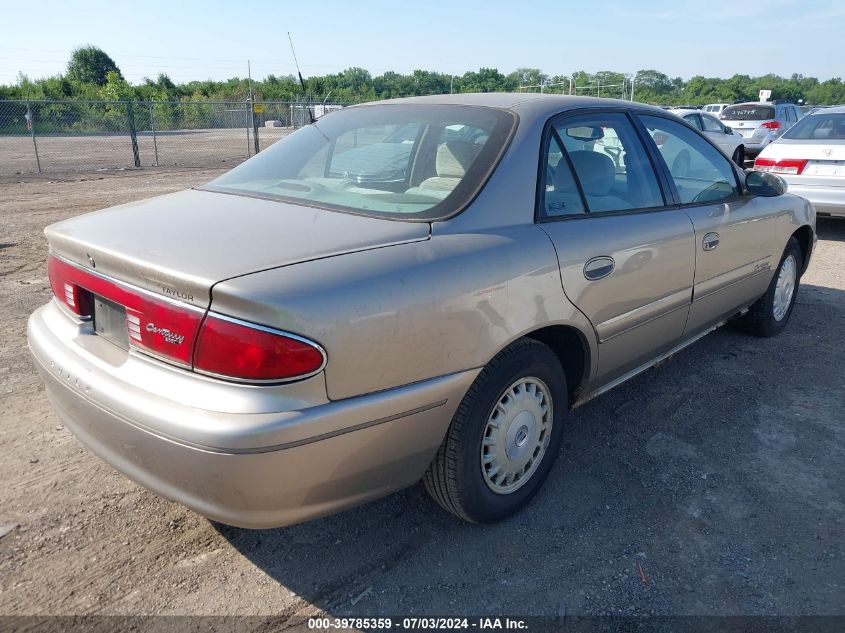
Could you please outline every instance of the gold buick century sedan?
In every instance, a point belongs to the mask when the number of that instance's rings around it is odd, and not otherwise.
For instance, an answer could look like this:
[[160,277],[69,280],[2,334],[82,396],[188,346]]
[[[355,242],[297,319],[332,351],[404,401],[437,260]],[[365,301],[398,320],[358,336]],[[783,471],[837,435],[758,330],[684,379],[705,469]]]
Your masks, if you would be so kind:
[[[315,518],[382,496],[420,481],[443,508],[471,522],[488,523],[512,515],[536,494],[554,464],[571,409],[659,362],[732,318],[741,320],[754,335],[773,336],[785,327],[816,241],[814,208],[771,173],[743,172],[699,131],[662,109],[616,100],[502,93],[434,96],[359,105],[328,114],[204,186],[63,221],[46,228],[53,300],[30,316],[28,341],[56,412],[78,438],[106,461],[142,485],[219,522],[253,528],[280,526]],[[692,158],[681,165],[663,154],[669,148]]]

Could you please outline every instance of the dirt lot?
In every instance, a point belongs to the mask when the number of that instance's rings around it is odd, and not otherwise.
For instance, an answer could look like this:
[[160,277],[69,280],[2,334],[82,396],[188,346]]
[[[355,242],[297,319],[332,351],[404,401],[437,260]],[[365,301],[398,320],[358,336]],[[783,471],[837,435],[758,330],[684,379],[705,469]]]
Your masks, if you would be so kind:
[[[156,165],[156,155],[160,166],[205,167],[231,167],[242,161],[254,152],[252,136],[248,137],[246,128],[225,129],[182,130],[158,132],[155,139],[150,132],[137,133],[140,164],[144,167]],[[69,171],[126,169],[134,166],[134,157],[129,133],[94,135],[39,135],[36,140],[41,167],[45,174],[58,174]],[[32,139],[28,136],[0,136],[0,177],[21,174],[33,174],[38,172]],[[291,133],[289,128],[261,128],[259,132],[260,148],[265,149],[275,141]]]
[[761,341],[725,327],[660,366],[578,410],[570,419],[561,456],[543,491],[523,514],[492,528],[464,525],[439,510],[419,487],[337,516],[286,529],[250,532],[217,525],[139,488],[83,448],[52,414],[25,348],[25,321],[32,310],[49,299],[42,228],[50,222],[109,205],[171,191],[208,180],[212,171],[144,171],[75,179],[7,179],[0,181],[0,449],[0,526],[14,526],[0,541],[0,614],[340,614],[509,613],[555,615],[564,603],[567,614],[845,614],[845,237],[845,223],[820,222],[820,242],[787,331],[777,338]]

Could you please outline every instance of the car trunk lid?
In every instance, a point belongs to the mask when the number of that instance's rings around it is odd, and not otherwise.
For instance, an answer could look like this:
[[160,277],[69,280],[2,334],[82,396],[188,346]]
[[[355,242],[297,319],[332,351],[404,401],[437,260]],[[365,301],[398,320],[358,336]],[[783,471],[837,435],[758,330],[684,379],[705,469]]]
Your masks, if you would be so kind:
[[45,230],[52,253],[82,267],[162,296],[202,308],[209,307],[211,286],[220,281],[259,271],[342,254],[397,244],[428,239],[431,230],[428,223],[401,222],[331,211],[282,202],[206,191],[188,190],[152,199],[126,204],[53,224]]

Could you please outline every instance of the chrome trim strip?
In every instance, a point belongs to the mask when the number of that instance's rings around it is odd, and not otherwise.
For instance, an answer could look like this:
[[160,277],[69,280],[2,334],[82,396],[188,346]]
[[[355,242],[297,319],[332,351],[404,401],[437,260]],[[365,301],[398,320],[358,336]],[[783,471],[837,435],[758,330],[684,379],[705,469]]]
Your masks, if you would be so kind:
[[327,363],[327,354],[325,350],[319,343],[294,333],[222,314],[209,310],[198,332],[196,344],[198,344],[203,325],[210,316],[245,327],[296,340],[317,349],[322,357],[322,362],[318,369],[308,373],[289,378],[261,380],[240,378],[217,374],[199,369],[194,366],[192,370],[196,373],[236,383],[261,385],[282,384],[302,380],[313,376],[323,371]]
[[700,300],[708,297],[748,279],[760,274],[772,272],[771,257],[768,256],[743,265],[731,270],[695,284],[693,299],[693,303]]
[[692,296],[692,288],[686,288],[679,291],[674,292],[669,295],[597,324],[596,329],[599,339],[599,343],[604,343],[616,337],[659,318],[690,305]]

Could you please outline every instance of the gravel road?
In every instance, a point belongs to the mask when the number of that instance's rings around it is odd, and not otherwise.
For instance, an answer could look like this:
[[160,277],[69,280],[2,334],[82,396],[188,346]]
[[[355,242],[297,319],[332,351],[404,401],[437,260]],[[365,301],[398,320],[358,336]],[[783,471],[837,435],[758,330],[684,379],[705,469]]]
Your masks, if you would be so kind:
[[218,171],[144,171],[82,177],[0,179],[0,582],[0,614],[342,614],[510,613],[555,615],[564,603],[568,614],[845,614],[845,244],[845,222],[820,221],[818,249],[803,282],[790,326],[781,336],[763,341],[725,327],[655,368],[573,413],[560,457],[543,491],[521,515],[493,527],[466,526],[439,510],[419,486],[337,516],[286,529],[248,531],[216,525],[135,485],[83,448],[52,413],[25,347],[25,323],[30,311],[49,299],[42,229],[46,224],[91,210],[184,188],[211,179]]

